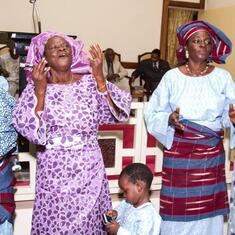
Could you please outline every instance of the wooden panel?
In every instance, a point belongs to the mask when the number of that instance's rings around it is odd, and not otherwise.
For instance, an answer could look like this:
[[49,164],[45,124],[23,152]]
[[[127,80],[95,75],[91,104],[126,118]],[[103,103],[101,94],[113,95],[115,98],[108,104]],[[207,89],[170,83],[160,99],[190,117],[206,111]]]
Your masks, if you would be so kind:
[[166,59],[167,53],[167,40],[168,24],[168,16],[169,0],[164,0],[163,3],[162,17],[161,30],[160,48],[161,53],[161,57],[162,59]]
[[99,139],[98,142],[101,149],[102,154],[103,156],[104,164],[106,168],[109,167],[114,167],[115,165],[115,139]]
[[200,2],[198,3],[191,2],[179,1],[169,1],[169,7],[176,7],[183,8],[198,9],[205,9],[205,0],[200,0]]
[[121,62],[121,64],[122,64],[124,68],[129,69],[136,69],[138,65],[138,63],[136,62]]

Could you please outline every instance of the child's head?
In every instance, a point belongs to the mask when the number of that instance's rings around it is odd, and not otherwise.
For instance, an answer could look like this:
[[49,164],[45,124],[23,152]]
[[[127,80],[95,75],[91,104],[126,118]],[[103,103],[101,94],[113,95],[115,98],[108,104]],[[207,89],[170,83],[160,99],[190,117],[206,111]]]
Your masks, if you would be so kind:
[[127,201],[137,207],[137,206],[141,205],[141,201],[142,201],[148,197],[149,199],[149,192],[153,178],[153,175],[151,171],[145,164],[139,163],[133,163],[124,168],[121,173],[119,177],[119,187],[122,189]]

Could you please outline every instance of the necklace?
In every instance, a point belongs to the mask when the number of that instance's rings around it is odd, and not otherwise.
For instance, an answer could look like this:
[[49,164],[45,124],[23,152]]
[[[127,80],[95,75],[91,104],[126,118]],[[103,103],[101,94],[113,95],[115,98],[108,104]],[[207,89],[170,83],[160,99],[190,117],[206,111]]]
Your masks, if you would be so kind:
[[71,75],[68,81],[66,82],[68,83],[64,83],[62,87],[62,90],[65,101],[68,100],[70,101],[71,100],[72,90],[74,78],[73,73],[71,73]]
[[202,71],[198,72],[192,72],[190,68],[189,67],[188,63],[185,64],[185,65],[187,72],[193,76],[194,77],[200,76],[205,74],[208,70],[209,66],[208,63],[206,66]]

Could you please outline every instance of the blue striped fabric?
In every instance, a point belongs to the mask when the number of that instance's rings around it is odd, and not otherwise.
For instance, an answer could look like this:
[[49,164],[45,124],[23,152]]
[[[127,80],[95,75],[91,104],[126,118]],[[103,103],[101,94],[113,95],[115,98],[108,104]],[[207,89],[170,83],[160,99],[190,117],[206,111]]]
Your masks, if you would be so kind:
[[211,185],[197,186],[199,187],[185,188],[173,187],[163,186],[161,190],[161,193],[166,196],[170,196],[169,197],[173,195],[176,197],[182,197],[186,195],[186,193],[188,197],[195,197],[197,196],[199,191],[201,191],[201,195],[203,196],[208,195],[215,193],[215,194],[221,192],[221,191],[225,192],[227,191],[227,187],[226,186],[223,182],[221,183]]
[[185,126],[184,131],[180,132],[176,130],[172,147],[169,150],[165,149],[164,154],[162,176],[162,187],[160,197],[160,213],[163,220],[176,221],[190,221],[202,219],[214,216],[227,214],[229,212],[228,205],[227,189],[225,181],[225,170],[224,165],[225,161],[225,157],[223,145],[223,131],[216,132],[206,127],[187,120],[182,120],[181,123]]

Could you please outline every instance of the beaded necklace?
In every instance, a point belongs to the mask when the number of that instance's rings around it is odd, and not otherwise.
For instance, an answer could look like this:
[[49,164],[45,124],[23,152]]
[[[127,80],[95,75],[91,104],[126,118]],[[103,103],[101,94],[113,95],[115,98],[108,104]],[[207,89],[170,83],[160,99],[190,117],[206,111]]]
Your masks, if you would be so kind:
[[195,73],[193,73],[189,67],[188,63],[185,64],[185,65],[187,72],[193,76],[194,77],[200,76],[205,74],[208,70],[209,66],[208,63],[205,68],[205,69],[202,70],[202,71]]
[[71,88],[73,85],[74,77],[72,72],[71,75],[68,81],[66,81],[68,82],[61,85],[63,85],[62,88],[63,93],[65,100],[69,100],[71,99],[72,91],[71,93]]

